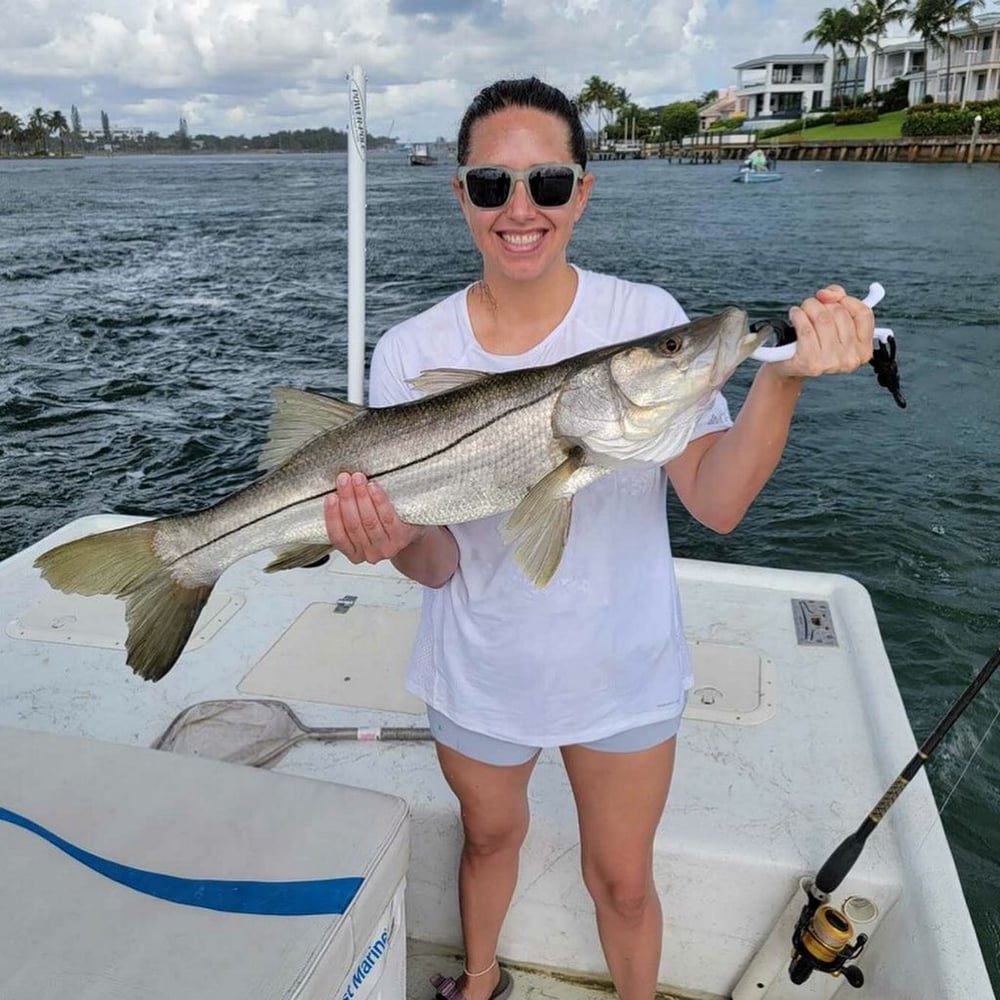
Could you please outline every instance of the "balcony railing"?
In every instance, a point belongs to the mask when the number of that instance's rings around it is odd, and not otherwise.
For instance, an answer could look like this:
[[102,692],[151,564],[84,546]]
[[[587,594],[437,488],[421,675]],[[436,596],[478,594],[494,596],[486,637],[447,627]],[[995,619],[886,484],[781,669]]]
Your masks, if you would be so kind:
[[[1000,63],[1000,49],[995,48],[991,50],[954,50],[951,57],[951,70],[962,69],[967,66],[979,66],[994,63]],[[948,60],[943,52],[939,55],[930,56],[927,63],[929,69],[942,69],[946,67]]]
[[982,65],[994,62],[1000,62],[1000,51],[994,50],[979,50],[973,54],[970,65]]

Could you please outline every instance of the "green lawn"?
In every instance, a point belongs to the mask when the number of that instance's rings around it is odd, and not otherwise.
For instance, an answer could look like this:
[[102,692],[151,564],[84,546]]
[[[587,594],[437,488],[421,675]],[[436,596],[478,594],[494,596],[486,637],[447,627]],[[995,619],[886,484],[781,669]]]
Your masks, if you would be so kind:
[[883,115],[875,122],[862,124],[837,126],[831,124],[783,135],[764,141],[780,143],[807,141],[890,139],[901,137],[901,126],[907,111],[902,110]]

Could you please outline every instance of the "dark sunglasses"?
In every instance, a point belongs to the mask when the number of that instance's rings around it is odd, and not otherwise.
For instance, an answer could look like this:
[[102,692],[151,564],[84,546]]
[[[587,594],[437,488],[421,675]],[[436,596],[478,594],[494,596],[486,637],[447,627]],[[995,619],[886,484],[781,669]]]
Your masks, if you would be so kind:
[[525,170],[515,170],[498,165],[462,166],[457,171],[458,180],[464,187],[472,204],[481,209],[494,210],[502,208],[511,198],[517,180],[523,182],[532,201],[538,208],[555,208],[564,206],[570,201],[577,183],[583,177],[584,169],[579,163],[567,164],[544,164],[533,166]]

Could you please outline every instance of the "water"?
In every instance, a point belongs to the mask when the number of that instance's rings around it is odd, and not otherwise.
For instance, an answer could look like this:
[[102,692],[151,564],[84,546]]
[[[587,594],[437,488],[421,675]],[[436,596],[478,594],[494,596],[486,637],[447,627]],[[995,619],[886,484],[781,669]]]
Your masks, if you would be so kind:
[[[665,285],[694,316],[738,303],[755,316],[775,315],[831,279],[862,295],[874,279],[887,287],[878,322],[897,330],[907,411],[898,410],[869,372],[820,380],[806,387],[783,464],[736,533],[722,539],[670,508],[678,555],[843,573],[869,588],[915,734],[926,736],[1000,640],[1000,452],[1000,394],[995,387],[1000,313],[1000,239],[997,166],[789,163],[779,185],[731,184],[732,166],[683,166],[653,161],[594,164],[598,182],[572,254],[579,264]],[[0,164],[0,558],[75,517],[96,512],[167,514],[212,502],[251,479],[267,422],[270,386],[287,383],[342,394],[346,383],[346,159],[340,155],[123,158]],[[449,167],[410,168],[401,156],[369,158],[368,335],[372,344],[382,330],[475,278],[477,258],[448,184]],[[994,727],[963,778],[963,769],[1000,708],[998,677],[963,716],[928,766],[947,830],[994,982],[1000,986],[1000,790],[1000,724]],[[737,407],[755,367],[751,361],[731,382],[731,402]]]

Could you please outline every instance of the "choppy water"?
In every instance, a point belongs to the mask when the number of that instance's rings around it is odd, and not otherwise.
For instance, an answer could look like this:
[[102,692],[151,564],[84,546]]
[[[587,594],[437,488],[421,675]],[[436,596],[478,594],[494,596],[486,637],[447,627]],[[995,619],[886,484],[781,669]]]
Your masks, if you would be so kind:
[[[578,264],[668,286],[693,316],[738,303],[756,316],[774,315],[832,278],[863,294],[872,279],[888,288],[878,321],[897,330],[907,411],[899,411],[868,373],[811,383],[803,395],[784,462],[740,529],[719,539],[671,510],[678,555],[846,573],[869,588],[917,739],[925,736],[1000,640],[1000,450],[1000,392],[996,387],[1000,317],[1000,173],[994,165],[786,164],[781,184],[748,187],[730,183],[731,166],[683,166],[651,161],[595,164],[598,186],[573,244]],[[250,479],[266,424],[270,386],[285,383],[343,392],[346,320],[346,158],[335,156],[235,156],[0,163],[0,558],[74,517],[102,511],[168,514],[215,500]],[[383,329],[476,277],[476,257],[448,185],[448,167],[412,169],[398,156],[369,159],[368,331],[372,343]],[[943,817],[994,980],[1000,985],[1000,724],[996,725],[949,801]],[[940,803],[950,794],[1000,706],[999,676],[964,715],[928,767]],[[738,405],[752,372],[752,362],[732,382],[731,401]]]

